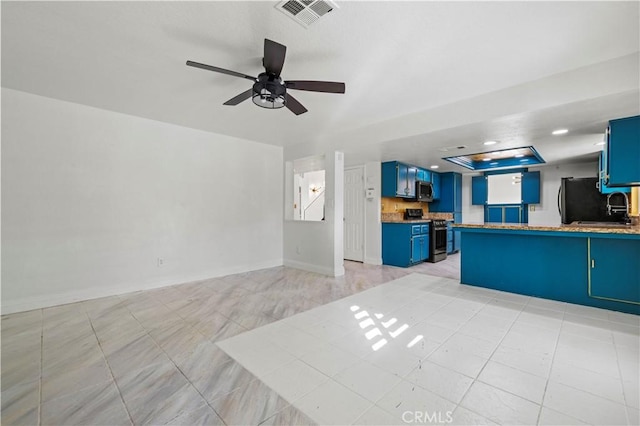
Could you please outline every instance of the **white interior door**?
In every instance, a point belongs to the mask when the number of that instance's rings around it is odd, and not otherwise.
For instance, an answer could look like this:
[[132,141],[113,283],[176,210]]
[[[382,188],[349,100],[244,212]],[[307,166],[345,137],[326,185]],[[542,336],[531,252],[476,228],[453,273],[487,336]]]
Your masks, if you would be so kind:
[[355,168],[345,169],[344,180],[344,251],[344,258],[348,260],[360,261],[364,261],[364,204],[365,200],[364,181],[364,167],[357,167]]

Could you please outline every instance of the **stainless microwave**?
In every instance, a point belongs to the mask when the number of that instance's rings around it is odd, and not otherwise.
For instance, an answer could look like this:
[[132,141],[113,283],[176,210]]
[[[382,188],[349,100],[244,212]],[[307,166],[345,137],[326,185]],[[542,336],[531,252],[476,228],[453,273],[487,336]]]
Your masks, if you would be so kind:
[[433,201],[433,186],[431,182],[417,181],[416,184],[416,190],[415,192],[417,201],[425,202],[429,202]]

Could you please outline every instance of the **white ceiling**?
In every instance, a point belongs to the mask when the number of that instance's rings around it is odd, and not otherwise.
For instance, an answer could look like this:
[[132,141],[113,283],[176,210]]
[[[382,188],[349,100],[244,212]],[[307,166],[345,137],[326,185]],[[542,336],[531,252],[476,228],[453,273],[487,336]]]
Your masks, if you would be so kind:
[[[441,164],[441,170],[465,170],[439,159],[455,153],[443,152],[442,147],[464,145],[469,147],[454,154],[486,151],[482,140],[499,139],[496,149],[533,144],[549,163],[594,158],[607,120],[640,113],[640,29],[639,2],[338,2],[339,7],[306,29],[275,9],[276,2],[2,2],[2,86],[105,109],[286,147],[304,143],[344,150],[347,164],[396,159],[420,165]],[[249,81],[185,66],[188,59],[256,76],[260,71],[264,37],[274,40],[289,48],[282,75],[285,80],[308,79],[346,82],[346,95],[295,91],[295,96],[310,112],[297,117],[286,109],[268,111],[247,101],[233,108],[221,104],[251,86]],[[568,135],[551,138],[550,131],[560,126],[571,129]]]

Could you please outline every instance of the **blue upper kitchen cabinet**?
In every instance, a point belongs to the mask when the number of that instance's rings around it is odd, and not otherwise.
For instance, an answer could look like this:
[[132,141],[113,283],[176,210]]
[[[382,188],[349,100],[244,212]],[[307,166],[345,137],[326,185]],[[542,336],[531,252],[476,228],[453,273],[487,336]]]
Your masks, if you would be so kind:
[[431,182],[431,177],[432,173],[429,171],[421,168],[417,168],[416,175],[416,180],[426,182]]
[[393,161],[382,163],[382,187],[381,196],[386,197],[415,198],[415,185],[417,173],[417,167]]
[[[440,181],[440,193],[438,199],[434,196],[434,200],[429,207],[429,212],[442,212],[453,213],[454,223],[462,223],[462,174],[454,172],[438,173]],[[460,231],[454,231],[453,236],[452,249],[449,253],[460,251],[460,246],[461,236]],[[434,182],[434,190],[436,185]]]
[[521,184],[522,204],[540,204],[540,171],[534,171],[532,172],[523,172],[522,175]]
[[440,199],[441,189],[441,178],[439,173],[434,172],[430,172],[431,174],[431,182],[433,186],[433,200],[438,200]]
[[472,176],[472,205],[484,205],[487,203],[488,193],[488,180],[487,176]]
[[[450,172],[438,174],[440,182],[439,186],[440,190],[439,199],[436,201],[434,196],[434,201],[430,204],[429,209],[430,212],[444,212],[453,213],[462,211],[462,177],[460,173]],[[437,183],[433,183],[435,191],[436,184]]]
[[601,194],[608,194],[616,192],[630,192],[630,187],[609,187],[605,182],[605,176],[606,172],[605,168],[606,160],[606,155],[607,151],[605,150],[601,151],[599,157],[599,181],[598,185]]
[[610,187],[640,186],[640,116],[635,116],[610,121],[606,136],[605,179],[605,184]]

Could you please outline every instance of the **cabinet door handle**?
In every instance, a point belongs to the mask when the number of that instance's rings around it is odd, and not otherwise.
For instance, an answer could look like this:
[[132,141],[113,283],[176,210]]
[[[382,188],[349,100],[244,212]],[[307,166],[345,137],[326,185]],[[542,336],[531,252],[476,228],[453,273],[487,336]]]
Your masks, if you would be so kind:
[[591,259],[591,267],[592,269],[595,268],[595,259]]

